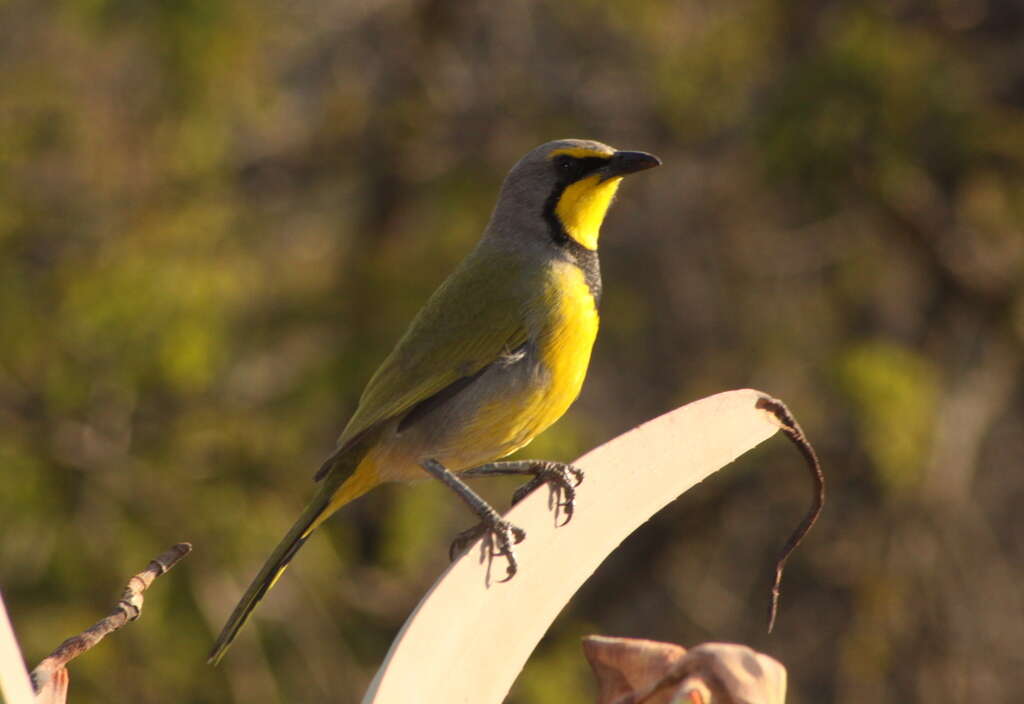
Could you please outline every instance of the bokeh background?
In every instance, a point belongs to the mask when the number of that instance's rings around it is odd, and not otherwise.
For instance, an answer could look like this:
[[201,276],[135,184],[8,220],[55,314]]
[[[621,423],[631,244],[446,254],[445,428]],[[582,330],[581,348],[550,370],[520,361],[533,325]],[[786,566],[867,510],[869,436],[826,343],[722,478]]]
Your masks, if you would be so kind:
[[[817,446],[829,478],[830,502],[822,520],[790,562],[777,632],[764,634],[766,590],[777,549],[807,507],[810,491],[799,457],[776,438],[660,513],[609,558],[554,624],[509,696],[514,704],[592,701],[593,690],[578,638],[590,632],[694,643],[710,640],[746,641],[789,666],[792,702],[1011,702],[1024,686],[1024,470],[1024,8],[1018,0],[791,0],[474,3],[449,1],[7,0],[0,8],[0,582],[30,663],[107,612],[126,579],[171,543],[189,539],[196,551],[148,594],[144,617],[73,664],[70,696],[77,702],[357,702],[406,614],[445,566],[448,538],[472,521],[444,489],[428,483],[380,489],[342,512],[305,548],[219,670],[202,663],[209,645],[241,590],[311,494],[311,476],[354,407],[363,385],[418,307],[479,236],[505,171],[528,149],[549,139],[578,135],[660,154],[665,166],[627,181],[603,233],[603,326],[584,393],[569,414],[529,449],[529,455],[566,460],[645,419],[712,392],[751,385],[786,399]],[[481,491],[503,507],[516,483],[496,480]],[[496,644],[481,644],[480,658],[502,657]]]

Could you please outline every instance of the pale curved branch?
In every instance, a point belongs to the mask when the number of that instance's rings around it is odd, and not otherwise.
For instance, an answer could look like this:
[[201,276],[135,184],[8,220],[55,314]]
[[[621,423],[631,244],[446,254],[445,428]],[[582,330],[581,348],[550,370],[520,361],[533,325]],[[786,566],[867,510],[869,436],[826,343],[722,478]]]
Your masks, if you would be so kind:
[[0,597],[0,693],[4,702],[11,704],[32,704],[34,695],[22,655],[1,596]]
[[591,451],[573,463],[587,474],[577,491],[577,510],[570,524],[563,526],[549,506],[549,491],[535,491],[504,516],[527,531],[527,539],[516,547],[520,568],[515,578],[505,582],[489,580],[486,553],[479,543],[454,562],[429,591],[405,623],[363,700],[364,704],[396,704],[414,701],[468,701],[491,704],[502,701],[531,652],[566,602],[601,563],[632,531],[686,490],[773,435],[781,426],[809,460],[817,485],[815,506],[789,541],[781,563],[815,517],[824,492],[816,462],[806,456],[810,450],[792,417],[779,402],[760,392],[748,389],[721,393],[690,404],[651,421]]

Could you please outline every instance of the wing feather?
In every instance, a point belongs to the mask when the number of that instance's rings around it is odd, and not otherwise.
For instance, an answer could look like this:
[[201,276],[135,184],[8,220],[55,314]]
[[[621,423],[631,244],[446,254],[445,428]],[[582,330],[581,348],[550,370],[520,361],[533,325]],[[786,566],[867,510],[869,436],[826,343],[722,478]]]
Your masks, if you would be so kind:
[[401,414],[462,378],[472,376],[497,359],[502,353],[516,348],[527,340],[528,334],[524,320],[523,282],[510,263],[491,267],[471,255],[434,293],[368,383],[357,409],[337,442],[340,450],[373,427]]

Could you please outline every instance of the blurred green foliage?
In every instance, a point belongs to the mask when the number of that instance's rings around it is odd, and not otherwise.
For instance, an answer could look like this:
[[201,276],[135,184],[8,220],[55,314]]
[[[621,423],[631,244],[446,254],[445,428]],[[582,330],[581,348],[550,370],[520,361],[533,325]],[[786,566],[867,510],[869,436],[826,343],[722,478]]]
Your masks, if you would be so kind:
[[936,375],[930,364],[918,354],[908,349],[887,344],[868,344],[852,348],[841,366],[845,388],[861,420],[865,447],[887,493],[918,489],[933,440],[931,436],[935,426],[937,404]]
[[[352,410],[362,386],[423,300],[476,239],[504,173],[525,150],[552,138],[579,136],[658,153],[666,166],[627,185],[605,228],[603,325],[585,392],[569,415],[531,447],[528,454],[565,460],[642,420],[708,393],[749,384],[787,400],[819,448],[832,496],[823,521],[790,563],[776,636],[763,635],[764,592],[774,553],[805,506],[808,489],[791,448],[778,440],[677,502],[627,541],[583,588],[538,649],[509,699],[513,702],[588,702],[593,697],[577,638],[587,631],[676,641],[738,640],[766,650],[788,664],[793,702],[1011,701],[1020,688],[1024,566],[1021,352],[1024,345],[1024,10],[1016,0],[790,0],[495,3],[68,0],[48,3],[9,0],[0,9],[0,584],[30,662],[107,612],[126,578],[175,541],[192,540],[196,552],[148,593],[144,617],[73,664],[71,694],[76,702],[357,702],[402,620],[444,566],[448,538],[470,522],[463,508],[432,483],[380,489],[343,511],[306,548],[219,670],[201,662],[214,634],[252,573],[304,504],[313,473]],[[514,484],[499,482],[481,491],[503,507]],[[500,657],[500,644],[482,644],[482,657]]]

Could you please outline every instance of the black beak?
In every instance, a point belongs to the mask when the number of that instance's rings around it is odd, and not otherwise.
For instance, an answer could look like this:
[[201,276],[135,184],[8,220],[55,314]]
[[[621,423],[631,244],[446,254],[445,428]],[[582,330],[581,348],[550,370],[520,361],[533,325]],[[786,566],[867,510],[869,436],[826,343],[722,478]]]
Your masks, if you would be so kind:
[[636,151],[616,151],[604,169],[607,178],[626,175],[659,166],[663,162],[657,157],[648,153]]

